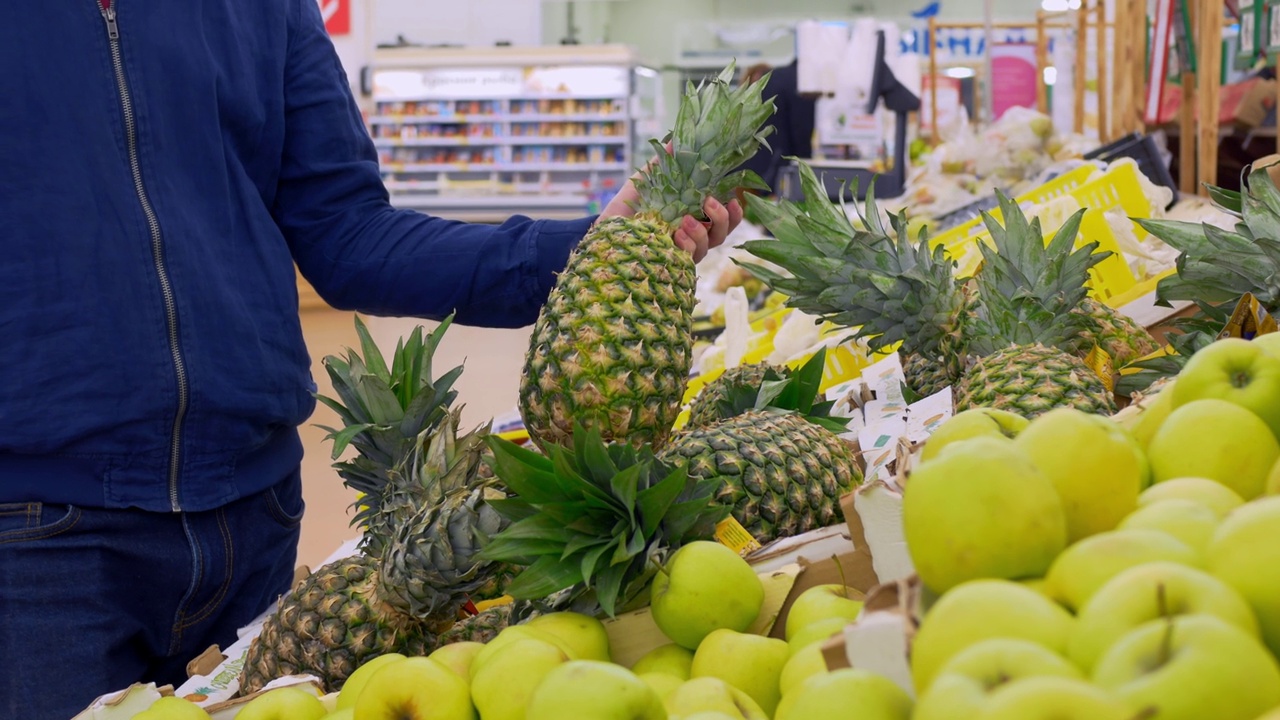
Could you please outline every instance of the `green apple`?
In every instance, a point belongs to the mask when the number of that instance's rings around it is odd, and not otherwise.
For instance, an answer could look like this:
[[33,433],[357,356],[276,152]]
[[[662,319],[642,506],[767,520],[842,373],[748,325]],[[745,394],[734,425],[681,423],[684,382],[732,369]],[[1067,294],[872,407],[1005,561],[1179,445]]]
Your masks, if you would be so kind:
[[1092,669],[1108,648],[1137,626],[1164,617],[1192,614],[1207,614],[1217,616],[1256,637],[1258,632],[1257,622],[1249,606],[1233,589],[1204,571],[1170,562],[1153,562],[1128,569],[1115,576],[1094,594],[1080,609],[1068,648],[1068,656],[1085,671]]
[[1041,577],[1066,544],[1066,522],[1062,504],[1051,480],[1014,443],[984,436],[947,446],[936,458],[920,464],[907,481],[903,501],[903,523],[908,548],[919,578],[931,590],[940,594],[965,581],[982,578]]
[[185,699],[173,696],[166,696],[158,699],[145,710],[133,716],[133,720],[211,720],[211,716],[201,707]]
[[978,717],[994,692],[1009,683],[1032,677],[1049,676],[1084,680],[1080,671],[1063,657],[1031,641],[1007,638],[993,638],[976,643],[952,657],[940,670],[927,691],[920,696],[912,720],[955,720]]
[[556,612],[538,616],[528,622],[528,626],[548,633],[560,639],[570,646],[573,656],[578,659],[611,662],[610,648],[608,634],[602,622],[596,618],[573,612]]
[[1256,720],[1280,720],[1280,708],[1276,708],[1276,709],[1266,713],[1263,715],[1258,717]]
[[739,720],[738,717],[721,712],[713,711],[706,711],[676,718],[671,718],[671,720]]
[[840,584],[828,584],[812,587],[802,592],[793,602],[789,609],[785,627],[785,637],[789,640],[801,629],[821,620],[837,618],[851,622],[856,619],[863,606],[864,594],[853,588]]
[[1032,590],[1045,597],[1052,599],[1047,578],[1038,577],[1036,578],[1026,578],[1017,580],[1018,584]]
[[242,720],[319,720],[328,713],[316,694],[296,687],[284,687],[267,691],[253,699],[236,713],[236,717]]
[[927,691],[936,674],[952,657],[981,641],[993,638],[1023,639],[1041,645],[1054,652],[1063,653],[1072,630],[1073,618],[1065,609],[1047,598],[1014,582],[999,580],[978,580],[963,584],[944,594],[926,613],[917,632],[912,646],[911,661],[915,688],[919,694]]
[[696,649],[705,637],[714,630],[725,628],[741,632],[749,628],[759,614],[765,600],[763,583],[749,564],[733,551],[720,543],[709,541],[696,541],[679,548],[653,579],[651,591],[651,614],[656,625],[672,641],[691,650]]
[[534,691],[553,670],[569,662],[570,658],[560,647],[544,641],[528,638],[511,641],[489,658],[473,672],[471,684],[471,700],[483,720],[523,720]]
[[1141,448],[1120,426],[1110,419],[1070,408],[1058,408],[1038,417],[1013,441],[1052,482],[1061,498],[1067,526],[1068,543],[1111,529],[1136,508],[1138,494],[1148,483],[1149,468]]
[[373,658],[360,665],[347,679],[340,690],[337,701],[337,709],[354,708],[357,699],[369,679],[377,671],[388,664],[407,659],[404,655],[397,653],[387,653]]
[[810,678],[786,697],[779,706],[773,720],[815,720],[819,718],[856,718],[860,720],[910,720],[913,702],[905,691],[886,678],[863,670],[842,669]]
[[1120,700],[1101,689],[1082,680],[1059,677],[1032,677],[1007,684],[993,693],[984,711],[979,717],[983,720],[1135,720],[1136,714]]
[[475,720],[475,715],[467,682],[452,671],[435,661],[424,657],[413,657],[389,664],[380,669],[369,678],[354,707],[354,720]]
[[1116,575],[1129,568],[1155,561],[1168,561],[1195,567],[1202,566],[1201,556],[1181,541],[1167,533],[1148,529],[1121,529],[1098,534],[1080,541],[1067,548],[1053,563],[1046,578],[1050,596],[1072,611],[1078,611],[1095,592]]
[[1272,332],[1254,336],[1251,342],[1263,350],[1273,355],[1280,356],[1280,333],[1276,332]]
[[820,644],[843,630],[852,621],[837,617],[832,617],[809,624],[798,631],[788,642],[790,654],[795,654],[809,645]]
[[473,642],[459,642],[441,646],[427,656],[455,672],[461,677],[469,680],[471,664],[484,648],[483,643]]
[[1152,621],[1136,628],[1118,640],[1100,659],[1091,676],[1095,684],[1110,691],[1135,709],[1156,708],[1155,716],[1163,720],[1252,720],[1280,703],[1280,666],[1257,639],[1233,625],[1209,615],[1189,615]]
[[749,695],[771,717],[776,709],[780,698],[779,684],[781,672],[790,656],[788,644],[784,641],[722,628],[711,632],[696,649],[691,670],[691,678],[712,677],[719,678]]
[[1236,590],[1249,603],[1258,619],[1264,640],[1273,653],[1280,658],[1280,497],[1268,497],[1248,503],[1235,511],[1220,525],[1206,552],[1209,572]]
[[354,720],[354,708],[350,707],[347,708],[335,710],[324,716],[321,720]]
[[800,685],[810,677],[828,672],[821,645],[816,643],[811,644],[793,653],[784,666],[779,681],[779,687],[782,697],[786,697],[789,692]]
[[1220,516],[1206,505],[1191,500],[1172,498],[1148,504],[1138,509],[1125,518],[1120,525],[1120,529],[1143,529],[1164,532],[1179,540],[1198,554],[1202,554],[1208,544],[1220,521]]
[[675,644],[671,643],[656,648],[645,654],[632,665],[632,671],[638,675],[646,673],[664,673],[676,676],[683,680],[689,679],[693,656],[693,651]]
[[509,626],[500,631],[498,635],[488,642],[473,658],[469,667],[470,677],[473,681],[477,673],[489,660],[499,654],[504,647],[519,640],[531,639],[555,645],[565,654],[568,660],[579,659],[570,645],[560,638],[542,630],[524,624]]
[[768,716],[755,700],[746,693],[717,677],[701,677],[688,680],[665,698],[664,703],[667,714],[672,717],[685,717],[701,712],[721,712],[739,720],[768,720]]
[[958,413],[946,421],[931,434],[921,449],[920,460],[926,461],[938,455],[943,448],[955,442],[967,440],[974,437],[992,437],[1014,439],[1029,424],[1027,419],[1012,412],[990,408],[975,408]]
[[[557,666],[541,681],[529,702],[527,712],[514,716],[534,720],[563,720],[567,718],[578,720],[668,720],[661,700],[653,689],[625,668],[611,663],[592,660],[577,660]],[[490,720],[490,716],[481,709],[483,720]]]
[[674,675],[662,672],[637,673],[637,677],[651,687],[658,695],[660,699],[664,700],[676,689],[686,681]]
[[1209,399],[1217,399],[1233,403],[1253,413],[1270,427],[1274,436],[1280,437],[1280,358],[1268,352],[1255,343],[1239,338],[1229,338],[1214,342],[1193,355],[1178,375],[1178,381],[1172,391],[1175,410],[1195,401]]
[[1224,400],[1208,399],[1190,402],[1175,409],[1154,436],[1148,449],[1148,458],[1152,466],[1155,482],[1190,476],[1207,478],[1224,484],[1247,501],[1262,494],[1268,474],[1280,455],[1280,446],[1268,425],[1250,411]]
[[1278,459],[1269,472],[1264,488],[1264,494],[1269,495],[1273,495],[1280,494],[1280,459]]
[[1194,478],[1188,477],[1171,479],[1156,484],[1144,491],[1138,498],[1138,506],[1142,507],[1165,499],[1181,499],[1199,502],[1212,510],[1220,517],[1224,517],[1233,510],[1243,504],[1244,500],[1235,492],[1221,483],[1204,478]]
[[1147,450],[1152,439],[1174,408],[1174,399],[1172,388],[1176,381],[1166,386],[1152,398],[1141,403],[1137,412],[1120,421],[1121,426],[1126,428],[1142,449]]

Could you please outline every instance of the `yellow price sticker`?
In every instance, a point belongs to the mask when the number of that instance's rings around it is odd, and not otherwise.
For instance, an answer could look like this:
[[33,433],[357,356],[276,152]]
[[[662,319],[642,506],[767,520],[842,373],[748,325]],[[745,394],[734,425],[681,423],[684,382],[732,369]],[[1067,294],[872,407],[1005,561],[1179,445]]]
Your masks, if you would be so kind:
[[718,523],[715,532],[715,537],[717,541],[728,547],[741,556],[745,557],[763,546],[734,518],[730,516]]

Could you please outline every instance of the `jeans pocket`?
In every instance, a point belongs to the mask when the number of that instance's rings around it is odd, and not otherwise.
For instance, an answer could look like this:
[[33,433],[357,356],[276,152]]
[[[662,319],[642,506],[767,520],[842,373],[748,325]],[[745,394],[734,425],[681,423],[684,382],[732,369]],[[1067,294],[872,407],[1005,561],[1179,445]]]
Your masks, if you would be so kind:
[[4,545],[49,538],[63,533],[75,526],[82,514],[81,509],[71,505],[48,505],[36,502],[27,503],[0,503],[0,545]]
[[296,476],[276,484],[263,493],[271,517],[284,528],[289,529],[295,528],[301,523],[305,510],[305,504],[302,494],[301,478]]

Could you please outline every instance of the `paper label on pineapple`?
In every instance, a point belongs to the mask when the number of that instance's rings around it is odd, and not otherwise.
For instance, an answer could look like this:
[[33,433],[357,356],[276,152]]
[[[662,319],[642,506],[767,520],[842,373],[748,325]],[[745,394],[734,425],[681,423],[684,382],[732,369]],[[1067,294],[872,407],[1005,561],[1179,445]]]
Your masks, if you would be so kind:
[[875,395],[877,400],[886,401],[896,400],[902,403],[903,399],[902,387],[906,381],[899,356],[896,352],[862,370],[862,377]]
[[906,420],[905,437],[913,443],[923,442],[941,425],[953,415],[954,409],[953,393],[951,387],[946,387],[942,391],[926,397],[909,406]]
[[715,539],[741,556],[745,557],[758,550],[763,546],[733,517],[729,516],[717,524],[715,532]]
[[1084,359],[1087,366],[1102,380],[1109,391],[1114,391],[1115,381],[1115,372],[1113,360],[1109,354],[1098,345],[1094,346]]
[[896,457],[897,442],[906,430],[906,420],[899,418],[869,427],[859,433],[858,438],[866,467],[865,478],[870,479],[877,478],[888,481],[893,477],[890,467]]

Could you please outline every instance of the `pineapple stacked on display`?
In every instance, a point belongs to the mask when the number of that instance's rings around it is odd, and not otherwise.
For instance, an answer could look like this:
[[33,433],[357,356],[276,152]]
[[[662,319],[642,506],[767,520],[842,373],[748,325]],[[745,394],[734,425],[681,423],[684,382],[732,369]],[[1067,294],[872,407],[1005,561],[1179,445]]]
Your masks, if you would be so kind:
[[979,406],[1007,409],[1031,417],[1061,405],[1104,414],[1114,410],[1114,399],[1105,381],[1081,360],[1080,335],[1097,329],[1090,315],[1081,310],[1090,268],[1105,257],[1092,243],[1072,252],[1081,217],[1078,212],[1046,245],[1038,221],[1029,222],[1015,202],[999,197],[1005,227],[988,214],[983,216],[996,248],[981,244],[985,264],[976,278],[967,281],[954,277],[955,264],[940,245],[932,248],[924,231],[915,244],[907,234],[904,214],[892,218],[886,230],[870,192],[859,229],[851,226],[841,205],[827,201],[825,190],[810,168],[802,167],[805,201],[774,206],[749,197],[749,210],[776,238],[745,243],[747,251],[786,270],[786,275],[755,265],[747,265],[775,290],[788,296],[788,305],[840,326],[852,328],[878,353],[900,345],[908,384],[920,394],[931,394],[950,384],[956,391],[958,409]]
[[324,361],[339,399],[319,398],[340,415],[345,427],[330,432],[336,458],[349,444],[359,452],[355,458],[335,464],[346,485],[362,494],[354,522],[365,526],[365,538],[358,556],[333,562],[312,573],[282,599],[251,646],[240,679],[240,694],[253,693],[275,678],[294,673],[315,674],[332,692],[363,662],[389,652],[424,656],[436,646],[436,636],[453,625],[465,603],[508,569],[477,557],[481,544],[508,524],[489,503],[506,495],[496,489],[495,481],[477,476],[488,428],[458,434],[459,410],[451,407],[457,393],[451,388],[463,369],[459,367],[433,380],[431,358],[450,321],[424,338],[421,327],[398,345],[389,368],[361,321],[356,321],[364,356],[350,350],[346,358],[328,356]]
[[692,360],[692,312],[695,301],[695,267],[690,255],[676,246],[671,236],[685,215],[702,216],[702,205],[709,196],[728,203],[738,188],[760,188],[763,183],[751,172],[732,173],[766,141],[761,127],[774,111],[772,101],[761,99],[764,80],[732,88],[733,66],[708,83],[688,90],[669,139],[670,153],[657,141],[658,158],[636,175],[636,216],[600,220],[573,253],[542,310],[533,331],[520,388],[520,408],[528,433],[539,446],[569,445],[575,424],[598,430],[606,441],[664,444],[677,417]]

